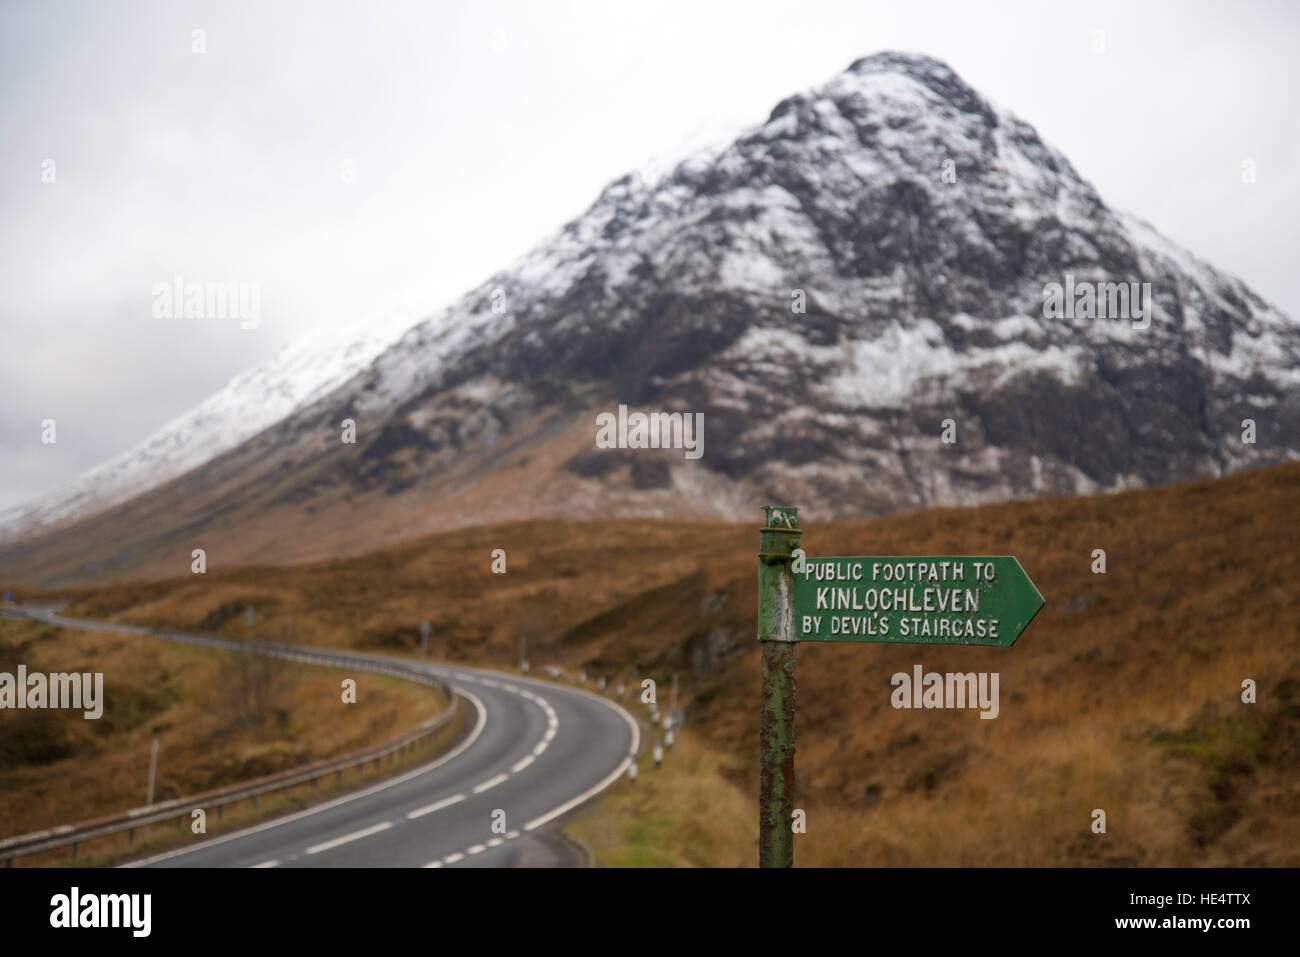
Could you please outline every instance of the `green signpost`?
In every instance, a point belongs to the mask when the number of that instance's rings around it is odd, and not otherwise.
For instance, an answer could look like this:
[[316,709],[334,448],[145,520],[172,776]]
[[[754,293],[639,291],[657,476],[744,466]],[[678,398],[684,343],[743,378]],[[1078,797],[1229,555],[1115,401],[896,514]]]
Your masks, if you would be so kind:
[[832,641],[1011,646],[1046,602],[1013,556],[931,556],[807,558],[800,547],[801,536],[795,507],[764,506],[768,518],[760,533],[758,617],[758,637],[762,650],[762,698],[760,720],[760,780],[759,867],[791,867],[793,858],[795,646],[799,641]]
[[1042,607],[1045,601],[1013,556],[968,557],[848,557],[795,559],[794,628],[798,641],[847,641],[1010,646]]

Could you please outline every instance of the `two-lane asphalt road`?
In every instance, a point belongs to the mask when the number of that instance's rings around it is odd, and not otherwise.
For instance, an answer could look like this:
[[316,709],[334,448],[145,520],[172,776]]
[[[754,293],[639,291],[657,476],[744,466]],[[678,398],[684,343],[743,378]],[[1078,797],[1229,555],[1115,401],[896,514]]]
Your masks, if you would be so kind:
[[[549,863],[554,857],[536,839],[550,823],[604,790],[626,771],[639,746],[639,729],[633,717],[615,702],[579,689],[478,669],[426,664],[422,668],[443,678],[461,699],[472,728],[457,746],[443,756],[386,781],[299,812],[137,862],[137,866],[245,867],[510,866],[533,861]],[[58,625],[115,630],[117,626],[63,618],[46,612],[39,616]],[[384,656],[349,652],[359,659],[384,660]],[[364,690],[363,673],[357,674],[359,692]]]

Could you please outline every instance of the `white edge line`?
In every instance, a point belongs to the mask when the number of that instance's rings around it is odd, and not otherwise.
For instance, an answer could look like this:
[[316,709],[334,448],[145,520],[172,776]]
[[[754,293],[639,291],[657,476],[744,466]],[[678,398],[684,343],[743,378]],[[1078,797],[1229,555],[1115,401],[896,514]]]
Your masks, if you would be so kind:
[[[357,793],[269,822],[187,848],[180,849],[121,866],[136,867],[182,855],[267,829],[368,795],[400,783],[434,768],[456,756],[468,747],[481,733],[486,720],[486,711],[481,701],[473,693],[455,687],[454,692],[470,700],[478,710],[478,720],[470,737],[457,748],[427,765]],[[531,831],[564,814],[608,788],[624,773],[639,749],[640,730],[636,722],[621,705],[585,689],[565,687],[563,691],[580,694],[600,702],[621,716],[631,729],[632,741],[628,754],[611,773],[588,790],[541,816],[525,824],[524,831]],[[464,859],[465,854],[457,853],[443,858],[443,863],[449,864]],[[453,675],[461,680],[478,681],[477,676],[457,672]],[[534,678],[523,680],[545,688],[549,683]]]
[[632,742],[628,754],[611,773],[591,788],[555,809],[524,825],[524,831],[531,831],[568,812],[603,791],[615,782],[626,770],[639,748],[640,736],[639,726],[626,710],[601,696],[578,689],[572,689],[607,705],[626,720],[632,733]]
[[529,754],[512,766],[510,771],[513,773],[517,773],[523,770],[533,763],[535,759],[534,755]]
[[304,809],[300,811],[189,847],[172,850],[149,858],[120,865],[126,868],[135,868],[212,847],[297,820],[310,815],[362,798],[399,784],[432,770],[456,757],[474,743],[481,734],[486,722],[486,710],[478,697],[464,689],[454,688],[454,692],[469,700],[477,710],[478,717],[474,728],[468,738],[453,750],[425,765],[360,791],[348,794],[329,802]]

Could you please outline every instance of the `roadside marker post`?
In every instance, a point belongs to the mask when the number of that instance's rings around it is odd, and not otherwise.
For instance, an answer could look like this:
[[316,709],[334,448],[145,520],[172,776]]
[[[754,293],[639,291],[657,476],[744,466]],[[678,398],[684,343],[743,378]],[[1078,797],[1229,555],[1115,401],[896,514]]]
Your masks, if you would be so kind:
[[765,506],[766,520],[760,534],[757,635],[761,648],[759,867],[790,867],[793,863],[792,818],[795,782],[795,645],[800,641],[826,641],[1011,646],[1046,602],[1014,556],[901,556],[810,558],[803,554],[796,507]]

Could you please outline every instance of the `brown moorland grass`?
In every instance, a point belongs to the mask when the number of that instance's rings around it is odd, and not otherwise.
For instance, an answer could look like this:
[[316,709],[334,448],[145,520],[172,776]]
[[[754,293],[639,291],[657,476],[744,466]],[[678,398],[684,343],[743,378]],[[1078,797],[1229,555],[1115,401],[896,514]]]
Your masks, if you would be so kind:
[[[1300,864],[1300,463],[1214,480],[1116,495],[937,510],[872,521],[820,524],[815,513],[801,515],[809,555],[1008,554],[1016,555],[1049,603],[1012,649],[833,643],[798,649],[798,801],[809,821],[796,849],[798,863],[827,865]],[[717,818],[716,836],[729,834],[728,808],[752,800],[757,785],[756,508],[754,525],[643,520],[526,522],[456,530],[353,558],[294,566],[210,570],[208,575],[71,592],[78,614],[241,634],[244,604],[258,607],[258,628],[272,636],[291,622],[321,644],[414,652],[420,619],[433,623],[432,655],[510,667],[523,637],[532,662],[660,681],[678,672],[693,737],[727,760],[709,771],[706,806],[690,809],[694,828]],[[891,675],[919,663],[928,671],[998,671],[1002,713],[982,721],[977,711],[895,710],[889,705]],[[1241,702],[1244,679],[1258,683],[1258,703]],[[1107,833],[1091,832],[1092,811],[1107,812]],[[492,550],[507,554],[506,574],[492,574]],[[1107,572],[1093,574],[1093,549],[1106,550]],[[689,788],[662,801],[703,800]],[[670,807],[666,820],[683,821],[684,808]],[[730,841],[714,860],[732,862]]]
[[[31,620],[0,619],[0,671],[14,673],[21,662],[30,672],[103,672],[105,702],[101,719],[86,720],[82,711],[44,709],[0,712],[0,835],[9,836],[125,811],[144,804],[152,737],[160,739],[155,800],[161,801],[232,784],[378,744],[407,732],[445,708],[445,695],[435,689],[363,673],[356,674],[138,636],[66,629]],[[357,703],[343,704],[340,681],[346,676],[357,680]]]

